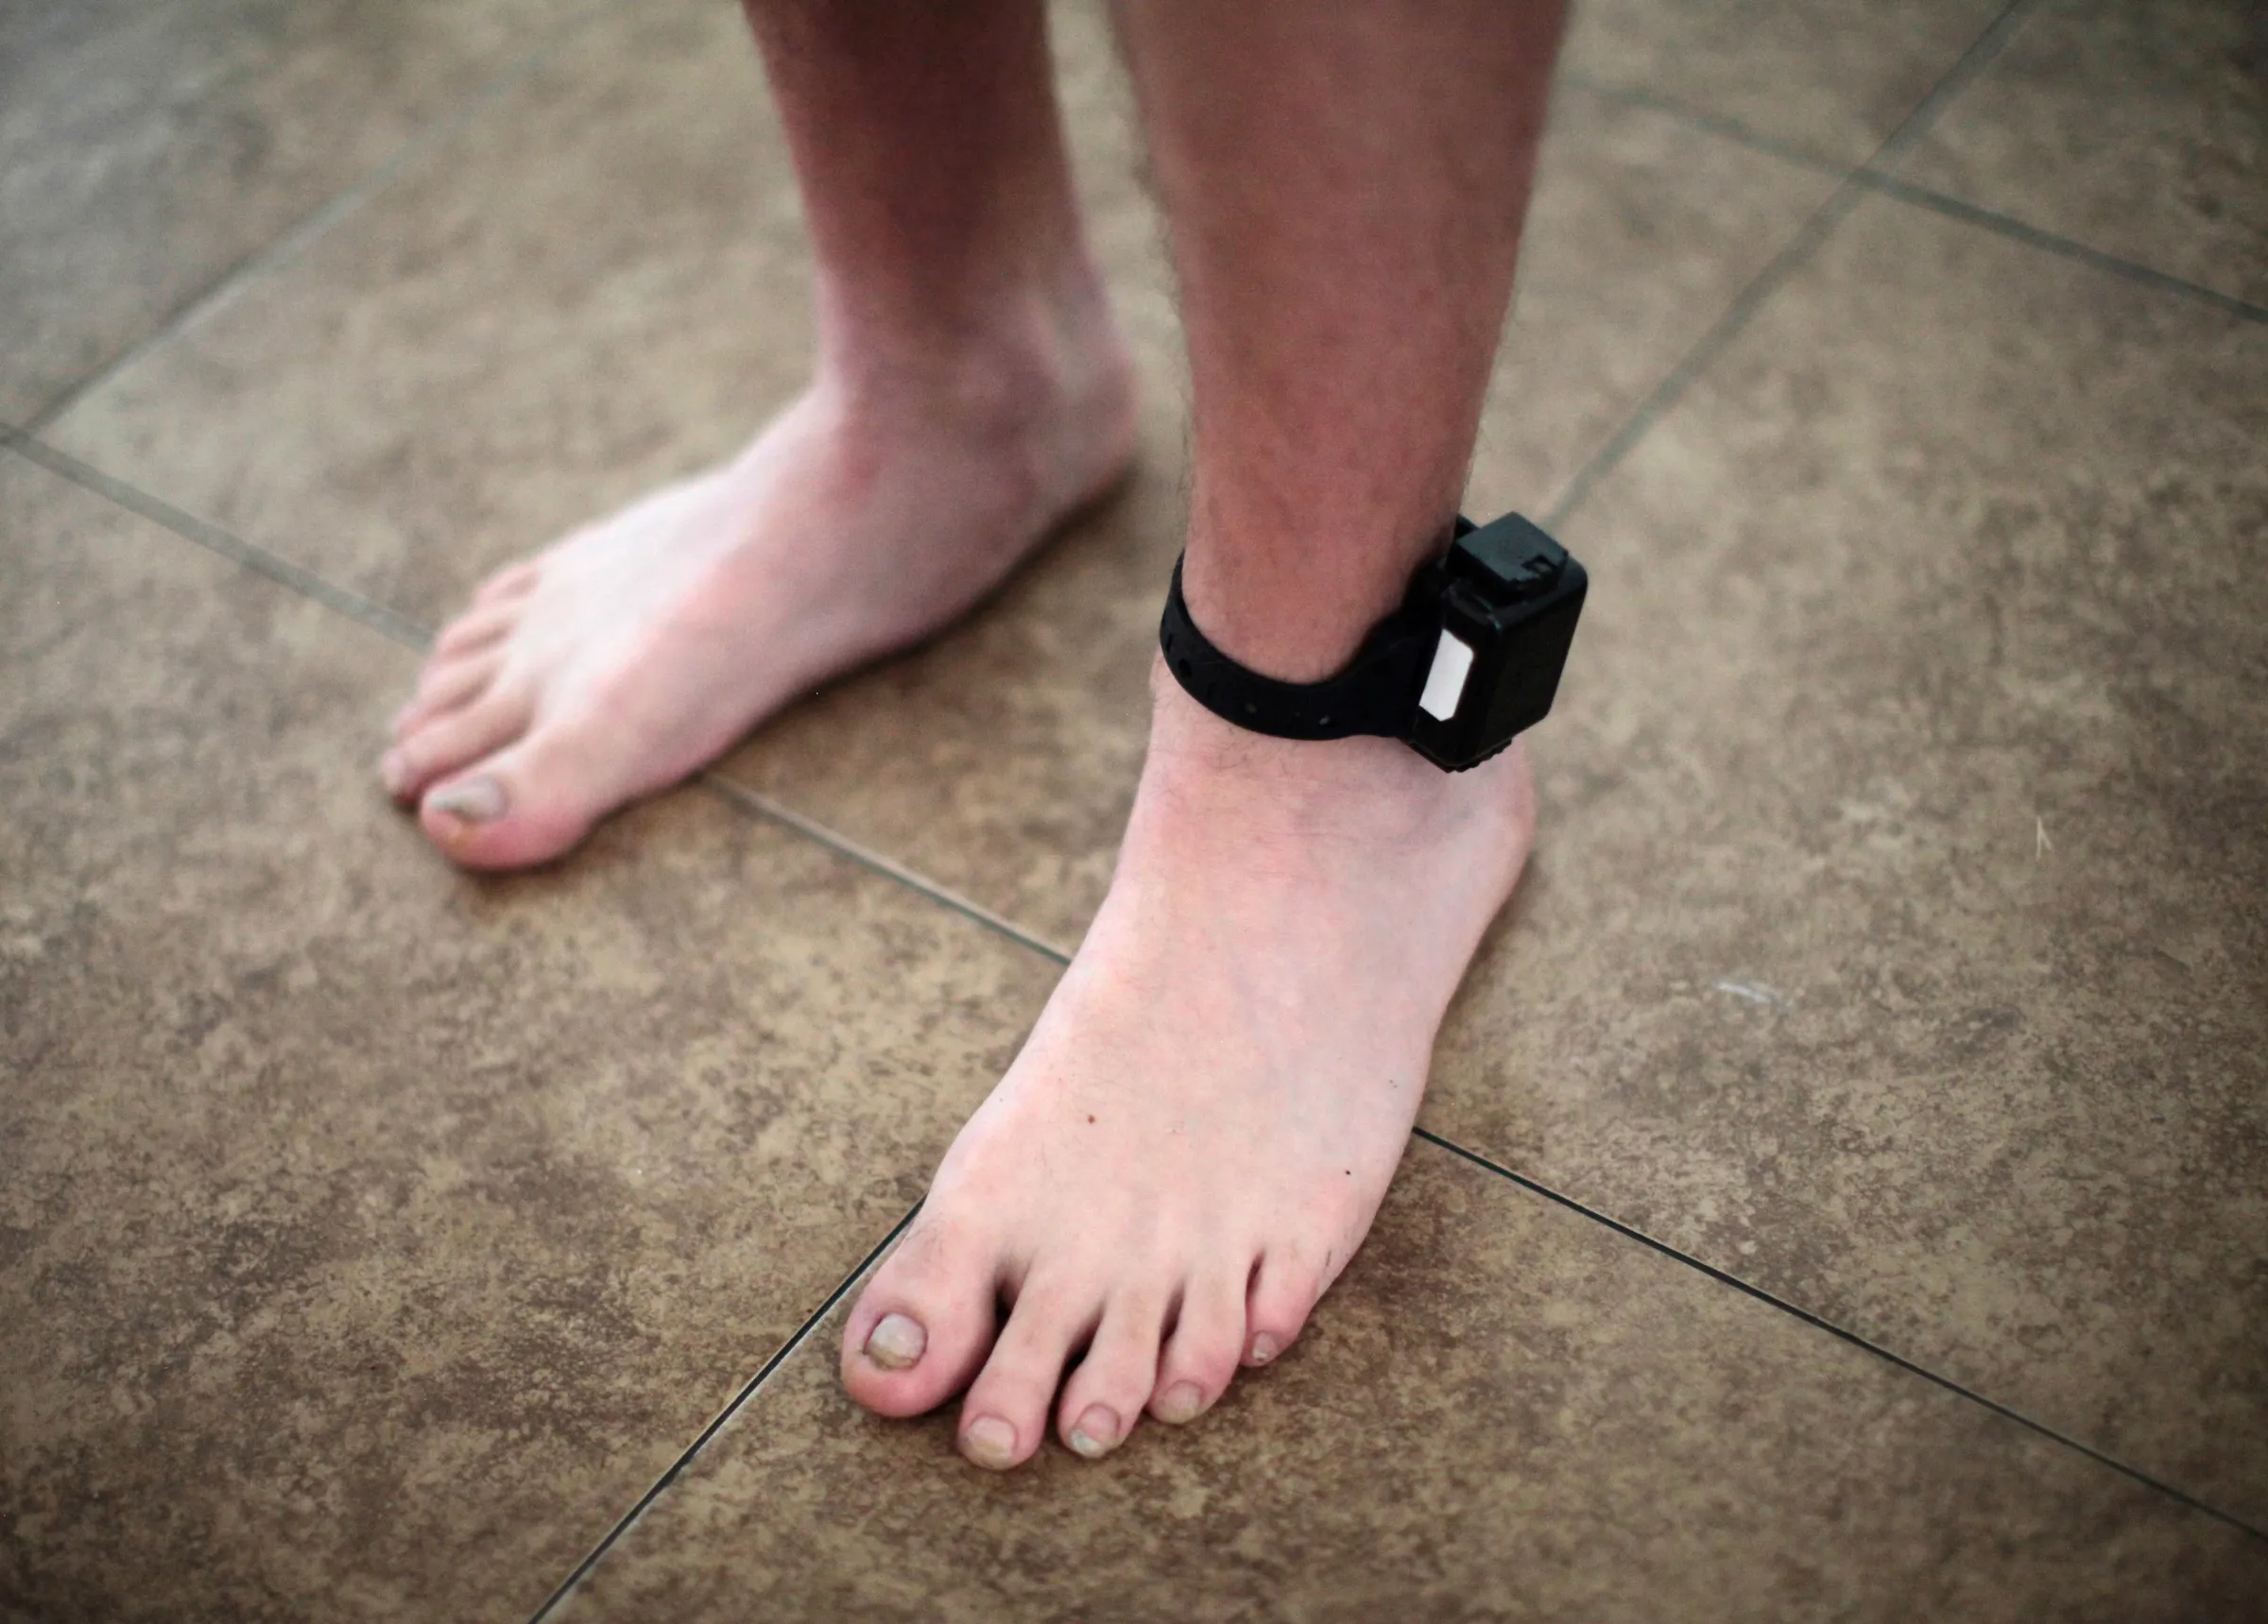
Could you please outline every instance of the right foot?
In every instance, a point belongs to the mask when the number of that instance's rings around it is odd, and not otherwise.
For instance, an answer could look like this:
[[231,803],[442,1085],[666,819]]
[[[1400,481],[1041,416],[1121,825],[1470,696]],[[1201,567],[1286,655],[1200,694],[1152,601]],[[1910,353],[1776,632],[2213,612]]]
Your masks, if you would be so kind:
[[730,463],[654,494],[490,579],[438,639],[380,766],[388,792],[419,809],[424,831],[455,862],[475,868],[523,867],[564,853],[610,811],[695,773],[789,700],[858,665],[918,641],[971,608],[1069,514],[1110,487],[1129,464],[1134,439],[1131,372],[1105,315],[1087,324],[1092,342],[1034,346],[964,361],[951,378],[903,379],[855,392],[821,380]]
[[1513,888],[1532,842],[1535,799],[1519,745],[1468,773],[1447,775],[1390,740],[1286,741],[1238,731],[1183,693],[1159,665],[1148,755],[1109,891],[1022,1052],[953,1144],[904,1241],[875,1273],[846,1323],[840,1367],[851,1395],[885,1416],[922,1413],[964,1389],[959,1445],[975,1464],[1006,1469],[1033,1456],[1051,1423],[1069,1448],[1092,1459],[1121,1445],[1144,1411],[1172,1425],[1190,1421],[1218,1399],[1240,1364],[1261,1366],[1282,1353],[1363,1239],[1404,1150],[1420,1102],[1436,1029],[1481,935]]

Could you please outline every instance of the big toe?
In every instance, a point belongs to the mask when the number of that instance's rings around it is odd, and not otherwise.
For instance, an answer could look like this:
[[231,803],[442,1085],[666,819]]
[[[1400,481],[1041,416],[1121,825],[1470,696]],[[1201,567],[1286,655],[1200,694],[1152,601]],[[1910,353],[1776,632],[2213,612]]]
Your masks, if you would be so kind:
[[937,1407],[966,1386],[989,1351],[996,1328],[996,1265],[982,1245],[941,1225],[918,1225],[868,1282],[845,1327],[840,1368],[845,1387],[856,1402],[880,1414],[895,1418],[920,1414]]
[[420,805],[420,820],[429,839],[456,864],[472,869],[496,870],[528,867],[562,855],[586,837],[603,808],[594,806],[576,784],[549,769],[540,744],[524,740],[477,761],[425,792]]
[[491,686],[466,704],[406,725],[380,762],[380,776],[388,793],[406,805],[420,802],[435,783],[459,774],[467,765],[508,745],[527,726],[528,708],[524,699]]

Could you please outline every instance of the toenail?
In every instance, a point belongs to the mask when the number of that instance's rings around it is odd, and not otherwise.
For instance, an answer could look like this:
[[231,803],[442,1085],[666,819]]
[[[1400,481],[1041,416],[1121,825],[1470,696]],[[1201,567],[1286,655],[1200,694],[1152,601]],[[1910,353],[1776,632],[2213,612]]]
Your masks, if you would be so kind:
[[1160,1398],[1156,1408],[1156,1415],[1162,1421],[1177,1425],[1184,1424],[1194,1419],[1204,1408],[1203,1392],[1194,1384],[1187,1381],[1175,1384]]
[[909,1367],[919,1360],[926,1347],[926,1331],[919,1323],[903,1314],[891,1313],[885,1316],[874,1327],[866,1342],[865,1352],[869,1360],[885,1369],[897,1370]]
[[1268,1333],[1260,1333],[1253,1338],[1250,1347],[1249,1357],[1254,1365],[1264,1364],[1272,1360],[1280,1352],[1280,1345],[1277,1339]]
[[1117,1414],[1108,1407],[1098,1404],[1088,1408],[1072,1429],[1068,1441],[1071,1448],[1087,1459],[1097,1459],[1108,1453],[1119,1441],[1120,1423]]
[[974,1463],[992,1470],[1005,1469],[1014,1464],[1016,1431],[1010,1424],[998,1417],[984,1416],[966,1427],[961,1440],[962,1453]]
[[503,788],[494,778],[483,776],[448,785],[426,795],[422,803],[424,811],[476,825],[487,823],[502,815],[507,800]]

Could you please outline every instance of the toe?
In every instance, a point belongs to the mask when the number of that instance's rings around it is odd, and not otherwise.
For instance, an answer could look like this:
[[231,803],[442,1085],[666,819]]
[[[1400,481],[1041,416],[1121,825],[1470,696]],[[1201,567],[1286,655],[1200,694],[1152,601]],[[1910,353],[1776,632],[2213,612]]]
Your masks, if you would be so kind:
[[1057,1410],[1057,1430],[1068,1447],[1091,1460],[1110,1452],[1126,1439],[1156,1385],[1165,1305],[1154,1296],[1121,1297],[1107,1308],[1085,1358],[1067,1380]]
[[1216,1274],[1191,1283],[1184,1296],[1179,1317],[1163,1351],[1148,1404],[1150,1413],[1160,1421],[1178,1425],[1194,1419],[1217,1401],[1233,1377],[1245,1342],[1245,1283],[1248,1274]]
[[980,1374],[963,1400],[959,1430],[960,1451],[976,1465],[1003,1471],[1027,1460],[1039,1449],[1068,1359],[1095,1328],[1099,1305],[1091,1291],[1068,1275],[1057,1280],[1027,1282]]
[[539,565],[533,560],[525,560],[501,571],[488,578],[475,591],[472,603],[475,607],[513,601],[524,596],[535,587],[539,573]]
[[1269,1363],[1295,1341],[1328,1283],[1321,1268],[1290,1249],[1266,1254],[1256,1273],[1247,1300],[1246,1336],[1241,1355],[1245,1363],[1256,1367]]
[[990,1347],[996,1326],[997,1262],[983,1239],[948,1222],[928,1220],[926,1214],[869,1281],[846,1326],[840,1360],[843,1382],[855,1401],[883,1415],[901,1418],[931,1410],[965,1387]]
[[417,801],[433,783],[513,741],[526,727],[529,711],[525,701],[490,689],[477,701],[434,717],[407,733],[381,759],[380,776],[389,793],[404,802]]
[[469,764],[460,775],[438,782],[423,795],[420,818],[428,836],[457,864],[481,871],[521,868],[547,862],[569,851],[588,834],[599,817],[622,800],[563,729],[537,725],[507,747]]
[[395,717],[393,738],[401,742],[437,717],[477,699],[495,677],[504,661],[501,651],[491,649],[462,657],[438,657],[426,664],[414,696]]
[[448,624],[435,641],[432,655],[438,658],[469,654],[490,646],[505,638],[519,623],[524,606],[518,597],[498,602],[476,606]]

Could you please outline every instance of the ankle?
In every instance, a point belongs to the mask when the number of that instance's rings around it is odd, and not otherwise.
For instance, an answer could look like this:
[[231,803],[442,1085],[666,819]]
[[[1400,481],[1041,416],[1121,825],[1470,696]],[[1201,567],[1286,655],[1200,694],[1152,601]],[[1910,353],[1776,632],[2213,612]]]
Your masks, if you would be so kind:
[[1052,288],[1007,292],[980,308],[916,321],[850,323],[823,319],[816,385],[851,419],[884,428],[940,428],[975,439],[1022,439],[1073,419],[1131,419],[1132,368],[1106,294],[1091,270]]
[[1398,741],[1375,737],[1295,742],[1246,731],[1213,715],[1184,692],[1159,658],[1152,663],[1152,727],[1136,819],[1160,824],[1213,828],[1226,839],[1246,844],[1279,840],[1322,846],[1356,846],[1385,853],[1414,853],[1444,844],[1502,847],[1506,886],[1524,859],[1537,816],[1524,752],[1518,743],[1496,760],[1461,774],[1445,773]]

